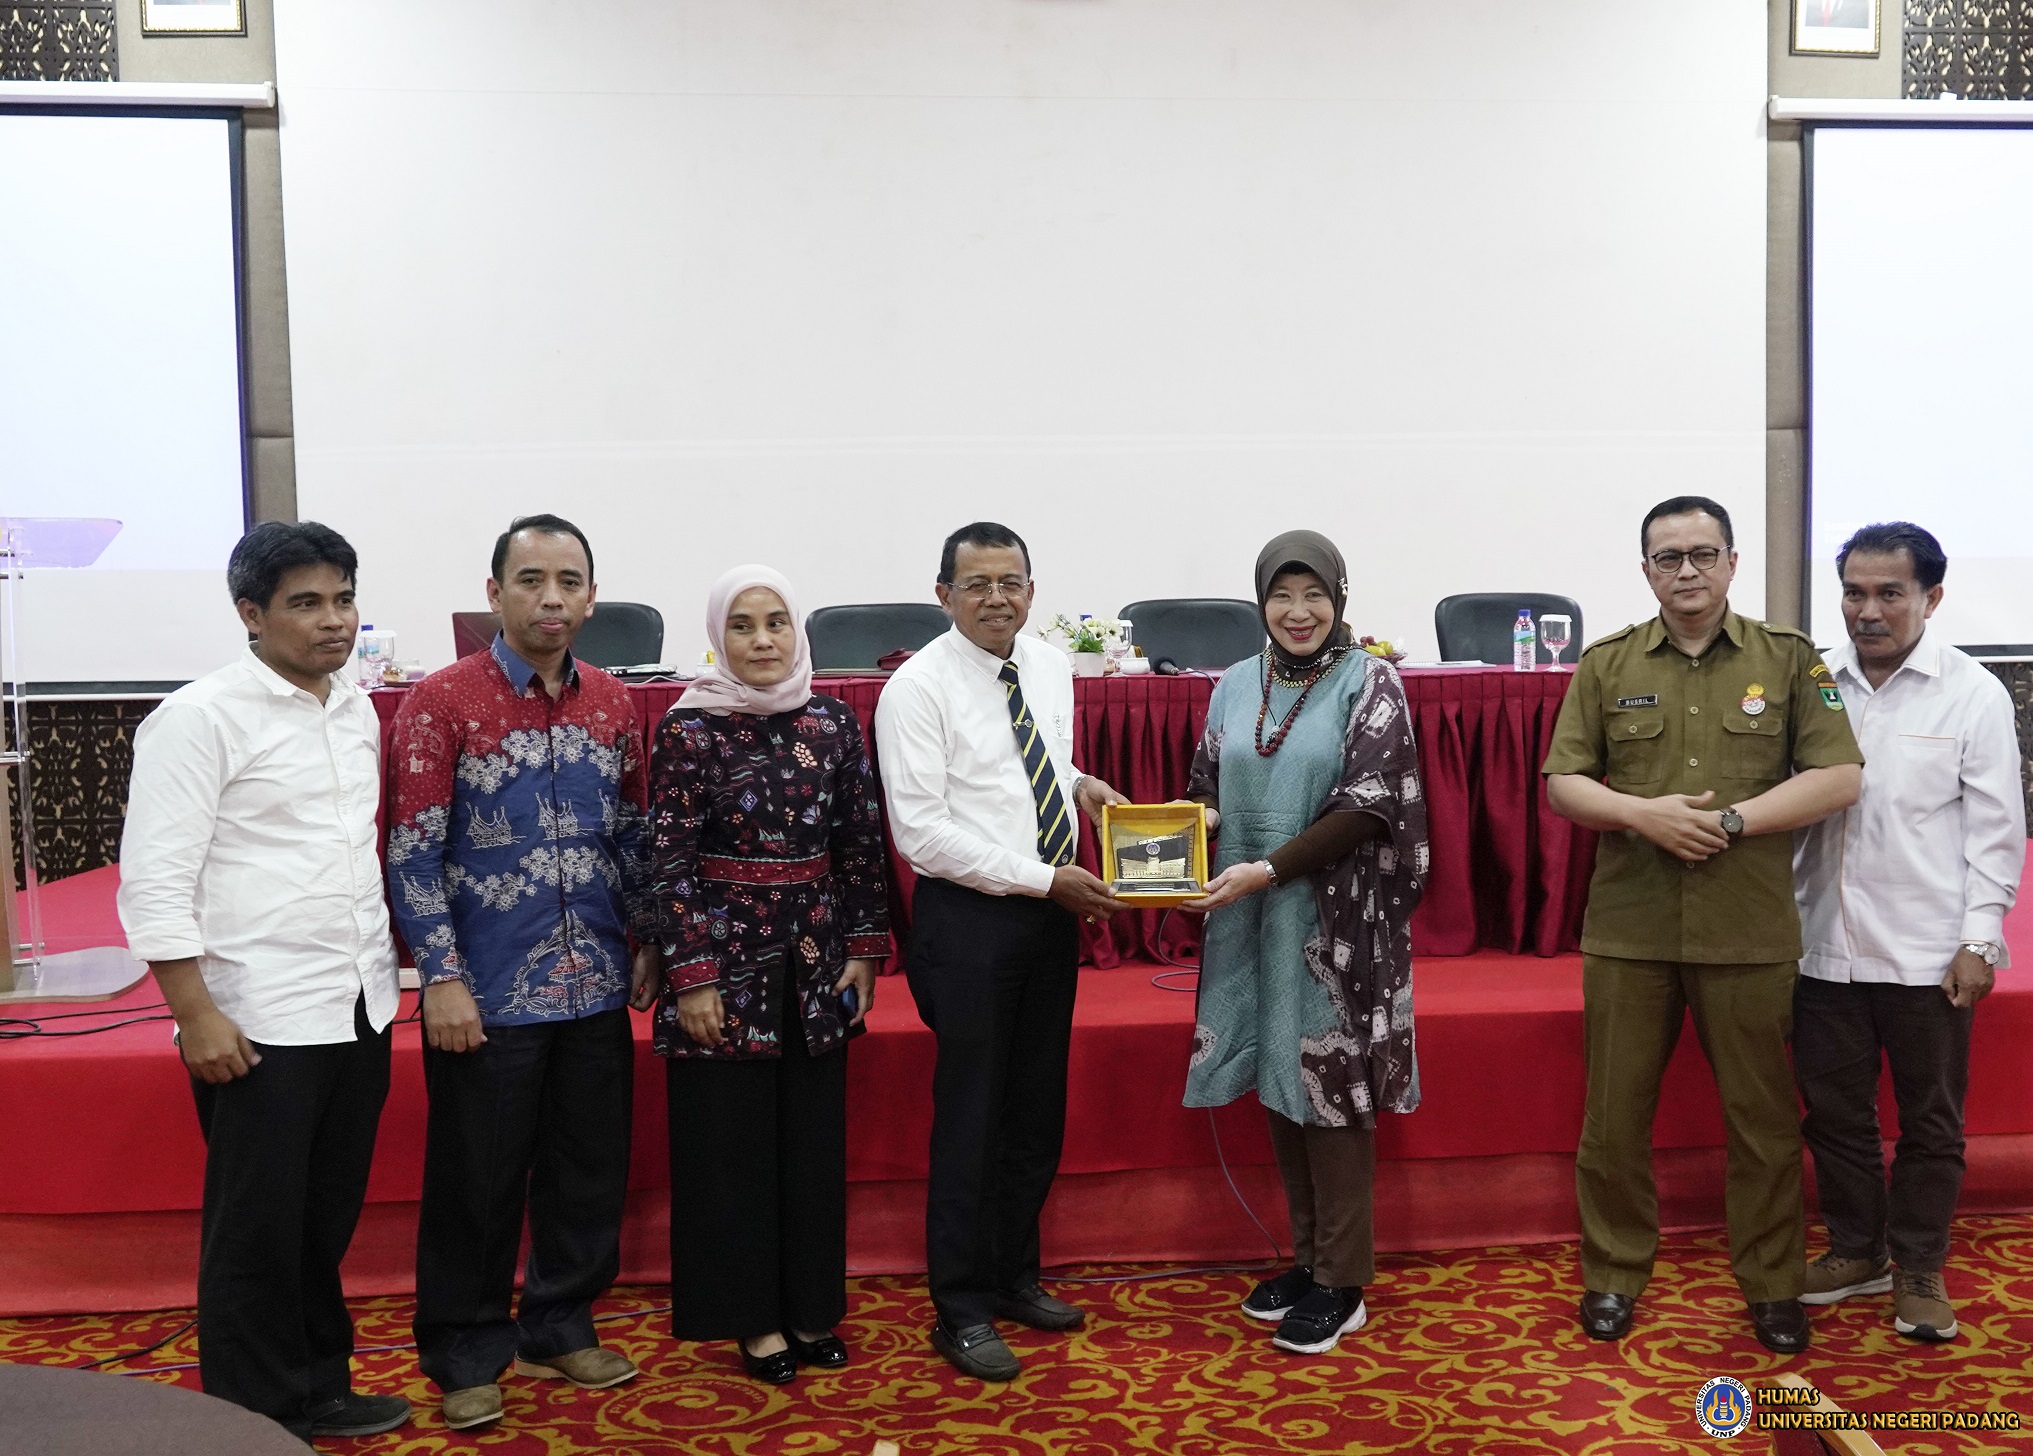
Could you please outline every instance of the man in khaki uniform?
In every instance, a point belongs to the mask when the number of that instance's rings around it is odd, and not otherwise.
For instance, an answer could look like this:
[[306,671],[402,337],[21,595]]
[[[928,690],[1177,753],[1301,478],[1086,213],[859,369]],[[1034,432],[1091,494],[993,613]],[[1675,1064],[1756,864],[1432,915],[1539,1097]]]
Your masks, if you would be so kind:
[[1726,596],[1738,562],[1728,512],[1705,497],[1676,497],[1653,508],[1641,526],[1642,566],[1661,614],[1590,644],[1577,667],[1543,771],[1554,810],[1601,835],[1584,928],[1584,1030],[1588,1075],[1586,1118],[1576,1162],[1584,1283],[1580,1323],[1595,1338],[1621,1338],[1651,1271],[1659,1236],[1650,1136],[1664,1070],[1689,1010],[1721,1095],[1728,1135],[1726,1201],[1732,1264],[1760,1342],[1782,1354],[1807,1348],[1799,1113],[1786,1049],[1801,936],[1792,890],[1791,832],[1850,806],[1859,797],[1862,758],[1828,672],[1806,635],[1735,615]]

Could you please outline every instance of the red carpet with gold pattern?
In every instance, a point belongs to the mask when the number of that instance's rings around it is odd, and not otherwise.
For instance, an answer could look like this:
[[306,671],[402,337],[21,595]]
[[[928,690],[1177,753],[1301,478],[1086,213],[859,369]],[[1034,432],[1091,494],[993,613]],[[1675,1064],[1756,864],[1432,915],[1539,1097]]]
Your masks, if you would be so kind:
[[[1963,1335],[1945,1346],[1916,1345],[1892,1331],[1883,1298],[1857,1299],[1814,1314],[1814,1350],[1790,1361],[1767,1353],[1750,1336],[1719,1233],[1670,1236],[1632,1334],[1618,1345],[1591,1342],[1575,1327],[1576,1257],[1571,1245],[1388,1257],[1371,1292],[1371,1322],[1329,1357],[1288,1357],[1235,1308],[1252,1281],[1248,1273],[1174,1275],[1088,1284],[1047,1281],[1091,1312],[1086,1329],[1066,1338],[1013,1329],[1008,1338],[1027,1368],[1010,1386],[985,1386],[957,1375],[928,1351],[925,1287],[915,1278],[856,1279],[843,1333],[856,1355],[851,1368],[772,1390],[745,1377],[734,1346],[676,1343],[665,1334],[660,1287],[621,1289],[603,1304],[605,1338],[643,1365],[638,1382],[602,1393],[508,1377],[505,1422],[477,1432],[447,1432],[408,1349],[365,1350],[409,1341],[407,1299],[358,1301],[358,1387],[408,1395],[420,1412],[408,1429],[371,1439],[319,1442],[322,1450],[377,1456],[475,1450],[494,1456],[571,1456],[591,1452],[681,1452],[720,1456],[805,1456],[868,1452],[879,1437],[899,1441],[905,1456],[1089,1456],[1116,1451],[1198,1456],[1245,1452],[1589,1453],[1594,1456],[1770,1449],[1755,1433],[1729,1441],[1705,1437],[1693,1419],[1694,1394],[1708,1377],[1728,1373],[1754,1386],[1782,1370],[1797,1371],[1850,1411],[1931,1408],[2017,1411],[2033,1429],[2033,1215],[1962,1218],[1948,1276]],[[0,1360],[77,1365],[157,1340],[189,1318],[187,1313],[0,1320]],[[1888,1453],[1979,1456],[2033,1450],[2032,1430],[2017,1434],[1879,1435]],[[190,1333],[120,1369],[195,1385],[195,1344]],[[1147,1269],[1085,1269],[1082,1276],[1149,1274]]]

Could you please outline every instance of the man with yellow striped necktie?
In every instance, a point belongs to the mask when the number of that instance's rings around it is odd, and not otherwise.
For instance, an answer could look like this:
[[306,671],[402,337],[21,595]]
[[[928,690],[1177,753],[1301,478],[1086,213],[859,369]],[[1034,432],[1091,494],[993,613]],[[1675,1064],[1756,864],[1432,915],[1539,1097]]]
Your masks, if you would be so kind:
[[919,1014],[938,1042],[926,1227],[936,1350],[959,1369],[984,1380],[1009,1380],[1020,1367],[992,1323],[1001,1317],[1046,1330],[1072,1330],[1085,1315],[1040,1288],[1038,1217],[1057,1170],[1064,1128],[1067,1065],[1077,972],[1079,918],[1102,920],[1119,906],[1105,884],[1074,863],[1078,808],[1092,819],[1122,795],[1072,764],[1073,677],[1065,654],[1036,637],[1021,636],[1035,593],[1023,540],[1005,526],[977,521],[946,539],[936,591],[954,626],[898,668],[877,704],[876,738],[893,842],[919,876],[903,957]]

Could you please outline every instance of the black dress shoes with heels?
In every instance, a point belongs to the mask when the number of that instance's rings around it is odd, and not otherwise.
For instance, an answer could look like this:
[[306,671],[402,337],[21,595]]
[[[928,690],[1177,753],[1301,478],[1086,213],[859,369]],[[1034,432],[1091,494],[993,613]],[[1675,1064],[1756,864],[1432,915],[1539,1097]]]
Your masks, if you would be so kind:
[[744,1340],[739,1345],[744,1366],[750,1377],[766,1384],[786,1385],[795,1379],[798,1371],[798,1356],[790,1347],[767,1355],[755,1355],[750,1352]]
[[784,1337],[799,1363],[820,1369],[833,1370],[843,1368],[849,1364],[849,1352],[843,1342],[830,1332],[813,1341],[808,1342],[785,1330]]

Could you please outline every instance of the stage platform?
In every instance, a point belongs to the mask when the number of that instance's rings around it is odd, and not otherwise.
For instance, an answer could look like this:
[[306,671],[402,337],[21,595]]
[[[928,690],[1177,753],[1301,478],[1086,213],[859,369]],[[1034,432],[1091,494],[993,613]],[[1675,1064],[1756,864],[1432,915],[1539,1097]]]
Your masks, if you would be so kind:
[[[99,1034],[0,1041],[0,1314],[181,1307],[193,1302],[203,1155],[186,1079],[163,1020],[139,1020]],[[1481,955],[1419,960],[1415,974],[1423,1105],[1413,1116],[1383,1120],[1376,1201],[1379,1247],[1398,1250],[1474,1247],[1575,1238],[1572,1160],[1583,1108],[1579,958]],[[1069,1125],[1062,1174],[1046,1213],[1047,1261],[1246,1259],[1269,1252],[1238,1195],[1283,1243],[1282,1199],[1258,1108],[1246,1102],[1209,1114],[1180,1107],[1194,998],[1152,982],[1192,983],[1167,965],[1083,970],[1072,1052]],[[881,980],[870,1033],[855,1042],[850,1061],[850,1260],[857,1273],[920,1269],[932,1046],[901,976]],[[1977,1017],[1969,1107],[1970,1173],[1962,1206],[1970,1211],[2033,1208],[2033,968],[2007,971]],[[418,1025],[398,1025],[393,1079],[365,1213],[346,1271],[352,1293],[408,1292],[425,1121]],[[1722,1129],[1717,1101],[1690,1027],[1670,1068],[1655,1135],[1663,1221],[1674,1228],[1721,1222]],[[648,1283],[668,1277],[664,1227],[670,1197],[661,1073],[639,1016],[634,1153],[623,1278]],[[108,868],[49,886],[46,901],[54,949],[120,941],[111,905],[118,872]],[[161,1014],[151,982],[88,1018],[46,1023],[66,1031]],[[2007,931],[2033,963],[2033,920],[2021,913]],[[11,1008],[17,1018],[80,1010],[67,1006]]]

